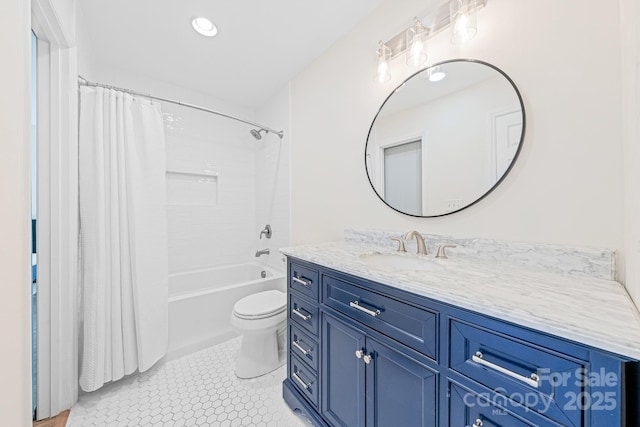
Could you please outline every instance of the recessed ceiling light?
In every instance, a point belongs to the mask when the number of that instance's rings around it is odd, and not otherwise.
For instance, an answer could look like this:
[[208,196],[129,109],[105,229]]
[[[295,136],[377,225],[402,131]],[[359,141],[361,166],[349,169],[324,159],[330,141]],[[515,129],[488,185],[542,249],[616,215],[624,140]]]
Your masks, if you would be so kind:
[[216,35],[218,31],[216,26],[208,19],[203,17],[197,17],[193,19],[192,24],[193,28],[199,33],[205,36],[212,37]]

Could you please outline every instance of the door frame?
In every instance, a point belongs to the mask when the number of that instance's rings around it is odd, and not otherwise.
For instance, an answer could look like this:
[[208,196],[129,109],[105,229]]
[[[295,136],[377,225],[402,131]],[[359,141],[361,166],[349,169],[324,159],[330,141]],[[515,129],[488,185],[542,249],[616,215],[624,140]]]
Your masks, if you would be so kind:
[[38,374],[36,419],[44,419],[56,415],[74,404],[78,394],[77,372],[78,368],[77,298],[78,224],[77,180],[78,160],[78,132],[77,51],[73,37],[60,19],[60,15],[51,0],[31,0],[31,26],[38,39],[38,208],[37,216],[38,278],[37,326],[38,330],[37,370]]
[[518,106],[514,106],[494,111],[489,114],[490,126],[490,131],[489,162],[489,170],[488,183],[491,189],[496,184],[501,177],[497,177],[497,128],[496,124],[499,117],[515,113],[523,110]]

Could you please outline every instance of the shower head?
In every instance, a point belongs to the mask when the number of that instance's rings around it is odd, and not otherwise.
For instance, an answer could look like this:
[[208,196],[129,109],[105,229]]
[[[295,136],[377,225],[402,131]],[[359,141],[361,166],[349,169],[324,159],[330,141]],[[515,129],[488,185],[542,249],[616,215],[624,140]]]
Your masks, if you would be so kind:
[[257,140],[261,140],[262,138],[261,132],[269,132],[264,129],[255,130],[257,129],[254,129],[250,130],[251,135]]

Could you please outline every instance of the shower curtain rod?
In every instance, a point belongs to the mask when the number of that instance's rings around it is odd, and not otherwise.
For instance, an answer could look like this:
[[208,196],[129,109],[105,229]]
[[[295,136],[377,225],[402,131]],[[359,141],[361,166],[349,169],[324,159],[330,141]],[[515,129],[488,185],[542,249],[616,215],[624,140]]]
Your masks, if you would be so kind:
[[268,132],[276,134],[281,140],[283,137],[283,131],[278,131],[263,125],[236,117],[213,110],[192,104],[139,92],[123,88],[99,83],[91,82],[81,76],[78,76],[78,82],[79,86],[98,87],[120,91],[133,95],[174,104],[190,108],[224,117],[244,123]]

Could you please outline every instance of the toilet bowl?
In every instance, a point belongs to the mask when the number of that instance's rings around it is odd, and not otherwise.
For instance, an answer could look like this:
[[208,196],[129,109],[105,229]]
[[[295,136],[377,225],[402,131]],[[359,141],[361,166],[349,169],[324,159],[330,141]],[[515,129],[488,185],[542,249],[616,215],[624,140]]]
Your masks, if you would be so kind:
[[231,323],[234,329],[242,335],[242,344],[236,360],[235,373],[238,378],[252,378],[260,376],[279,368],[286,362],[286,314],[287,303],[286,294],[277,290],[271,290],[253,294],[241,299],[235,303],[231,317]]

